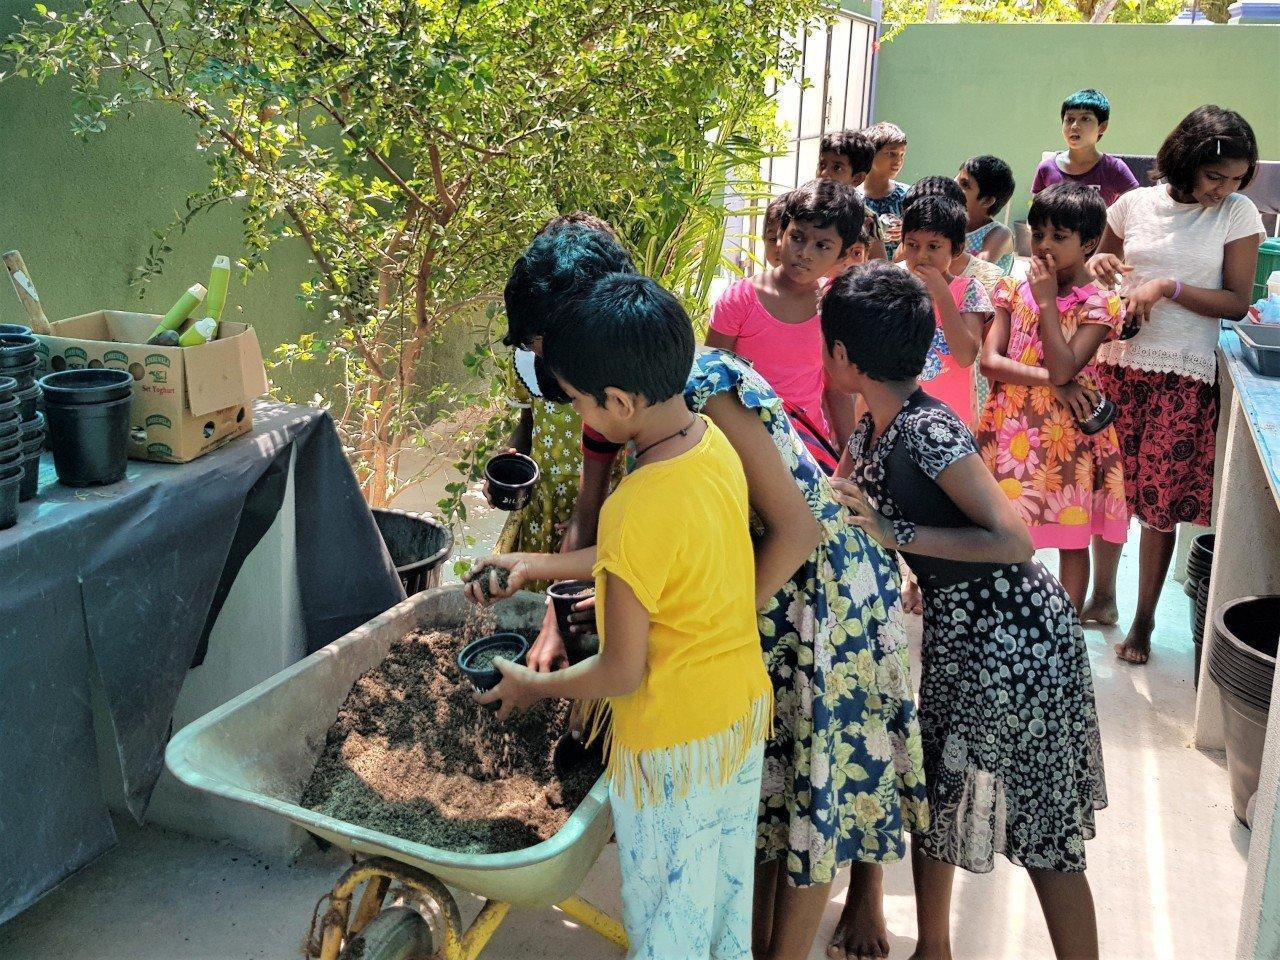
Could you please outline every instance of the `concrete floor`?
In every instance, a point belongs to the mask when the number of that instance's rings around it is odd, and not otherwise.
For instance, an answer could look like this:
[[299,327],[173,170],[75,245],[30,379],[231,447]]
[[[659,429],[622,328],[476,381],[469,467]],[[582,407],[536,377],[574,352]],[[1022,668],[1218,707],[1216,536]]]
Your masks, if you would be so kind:
[[[1117,662],[1110,649],[1120,630],[1088,631],[1100,714],[1111,807],[1099,815],[1099,836],[1089,846],[1090,880],[1097,900],[1103,956],[1112,960],[1228,960],[1234,953],[1249,834],[1232,818],[1223,759],[1190,748],[1194,698],[1186,598],[1175,582],[1165,590],[1154,654],[1148,667],[1133,667]],[[15,960],[271,960],[298,956],[316,900],[346,865],[340,853],[314,854],[294,863],[266,860],[225,846],[121,824],[121,845],[0,929],[0,958]],[[1025,874],[1001,862],[992,875],[960,877],[952,916],[958,960],[1035,960],[1052,956],[1038,907]],[[484,954],[485,958],[607,958],[621,954],[553,911],[514,911]],[[887,908],[894,958],[906,958],[914,943],[914,912],[909,869],[901,863],[887,869]],[[616,850],[610,845],[585,884],[582,894],[616,916],[619,911]],[[812,957],[819,958],[843,900],[843,883],[834,890]],[[1120,596],[1133,597],[1137,558],[1125,555]],[[490,515],[476,520],[478,537],[491,537],[501,518]],[[473,914],[479,903],[463,896],[464,915]]]

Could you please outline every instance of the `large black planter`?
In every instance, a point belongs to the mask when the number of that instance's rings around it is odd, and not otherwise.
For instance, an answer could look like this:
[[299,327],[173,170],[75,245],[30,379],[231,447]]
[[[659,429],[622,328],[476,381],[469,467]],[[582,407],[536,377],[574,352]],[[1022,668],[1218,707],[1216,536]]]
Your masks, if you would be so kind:
[[431,517],[399,510],[374,508],[372,513],[408,597],[442,583],[444,565],[451,553],[454,541],[452,533],[448,527]]

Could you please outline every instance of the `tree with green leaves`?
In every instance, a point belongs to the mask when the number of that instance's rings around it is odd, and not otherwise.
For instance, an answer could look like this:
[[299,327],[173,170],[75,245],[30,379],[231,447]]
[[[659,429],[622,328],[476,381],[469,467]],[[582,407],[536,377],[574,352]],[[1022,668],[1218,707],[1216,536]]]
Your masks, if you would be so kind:
[[[243,215],[245,276],[263,267],[265,253],[283,237],[301,238],[316,268],[301,294],[316,318],[313,330],[279,351],[281,363],[326,362],[340,385],[333,412],[370,503],[385,504],[398,492],[400,458],[443,420],[459,427],[467,472],[505,431],[501,416],[457,419],[459,410],[496,410],[501,389],[491,348],[505,272],[541,222],[557,211],[584,208],[613,221],[648,273],[680,293],[698,311],[722,258],[726,189],[732,182],[749,193],[761,158],[776,136],[768,80],[790,73],[794,52],[778,39],[821,13],[815,0],[302,0],[86,0],[58,11],[42,5],[4,45],[3,73],[43,81],[64,74],[75,92],[77,132],[91,137],[117,116],[152,107],[179,111],[194,121],[194,146],[208,160],[209,182],[173,227],[181,230],[213,205],[234,202]],[[431,366],[434,346],[454,323],[474,330],[466,384],[452,383]],[[162,269],[165,239],[143,265],[142,282]],[[454,484],[449,508],[460,511],[462,484]]]

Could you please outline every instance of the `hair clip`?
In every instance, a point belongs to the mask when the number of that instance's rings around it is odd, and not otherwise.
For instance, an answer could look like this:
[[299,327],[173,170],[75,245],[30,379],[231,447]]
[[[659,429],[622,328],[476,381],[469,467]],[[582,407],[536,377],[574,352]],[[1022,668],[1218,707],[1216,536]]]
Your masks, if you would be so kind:
[[1221,147],[1221,137],[1215,137],[1216,149],[1216,155],[1220,156],[1222,152]]

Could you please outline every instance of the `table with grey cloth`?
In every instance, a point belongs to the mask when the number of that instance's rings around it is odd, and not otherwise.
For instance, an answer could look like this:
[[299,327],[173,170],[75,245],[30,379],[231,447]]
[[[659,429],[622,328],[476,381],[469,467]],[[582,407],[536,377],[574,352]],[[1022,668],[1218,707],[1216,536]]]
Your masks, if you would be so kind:
[[130,812],[140,823],[161,770],[175,701],[236,573],[282,503],[285,476],[293,456],[298,582],[308,652],[318,649],[402,600],[405,596],[327,412],[260,401],[252,433],[186,465],[130,462],[126,479],[110,487],[76,490],[58,485],[47,453],[41,465],[41,496],[21,506],[18,526],[0,532],[0,888],[0,923],[24,909],[57,883],[111,847],[117,839],[100,786],[90,704],[92,671],[97,671],[109,710]]

